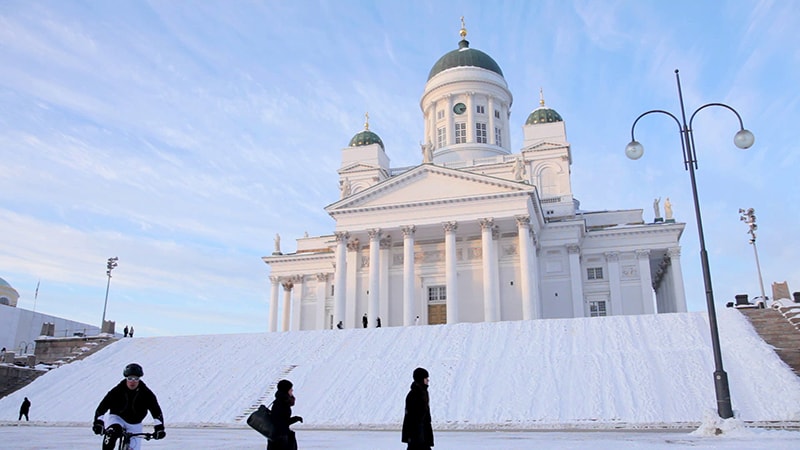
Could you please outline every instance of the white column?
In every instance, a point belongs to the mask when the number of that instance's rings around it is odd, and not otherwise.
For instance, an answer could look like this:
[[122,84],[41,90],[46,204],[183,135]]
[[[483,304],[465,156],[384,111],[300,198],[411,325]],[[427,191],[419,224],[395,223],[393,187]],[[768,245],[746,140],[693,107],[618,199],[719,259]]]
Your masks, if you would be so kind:
[[483,288],[484,304],[484,321],[489,322],[495,322],[500,320],[499,283],[499,277],[496,247],[493,237],[493,231],[494,223],[492,218],[478,219],[481,227],[482,247]]
[[455,119],[453,111],[453,96],[449,94],[446,96],[447,100],[447,106],[445,114],[447,119],[446,122],[447,123],[445,132],[446,136],[446,142],[445,146],[449,146],[453,145],[455,141],[455,137],[454,130]]
[[291,331],[298,331],[301,329],[302,319],[302,302],[304,278],[302,275],[297,275],[293,277],[292,302],[292,307],[291,328],[290,326]]
[[583,287],[583,273],[580,264],[580,246],[572,244],[567,246],[569,258],[570,275],[571,283],[572,297],[573,313],[574,317],[583,317],[587,316],[584,298]]
[[369,275],[368,312],[367,310],[368,327],[372,328],[376,327],[376,319],[378,315],[379,305],[380,289],[379,278],[380,274],[379,270],[380,266],[380,246],[381,230],[377,228],[368,230],[370,250]]
[[316,290],[316,316],[314,329],[320,330],[329,328],[328,327],[325,320],[325,303],[327,288],[327,282],[329,278],[329,274],[323,273],[317,273],[316,276],[317,283]]
[[403,326],[409,326],[414,325],[415,314],[414,301],[414,241],[415,225],[402,227],[404,256],[403,261]]
[[650,250],[646,249],[640,249],[635,252],[638,263],[639,276],[641,289],[642,301],[642,308],[644,313],[652,314],[656,312],[655,302],[651,276],[649,254],[650,256]]
[[291,308],[291,293],[293,286],[292,280],[287,279],[281,282],[284,290],[283,300],[282,323],[282,331],[289,331],[290,326]]
[[457,268],[456,235],[457,223],[454,221],[442,224],[445,230],[446,288],[446,308],[447,324],[458,323],[459,319],[458,308],[458,289]]
[[680,247],[673,247],[668,249],[668,255],[670,258],[670,266],[672,277],[673,304],[675,308],[675,312],[687,312],[685,293],[680,257],[681,250]]
[[467,110],[466,119],[467,123],[466,125],[467,137],[466,142],[471,143],[476,142],[475,117],[474,92],[468,92],[466,98],[466,104]]
[[347,252],[347,240],[350,235],[346,232],[336,232],[335,236],[337,244],[336,251],[336,263],[334,275],[334,327],[340,322],[344,323],[345,313],[346,274],[347,270],[346,258]]
[[345,297],[345,313],[344,328],[362,328],[361,320],[362,314],[356,310],[361,287],[359,284],[359,274],[362,265],[361,254],[361,245],[359,239],[353,238],[347,245],[347,267],[348,267],[346,284],[348,287]]
[[379,277],[380,294],[379,301],[379,308],[376,316],[381,319],[382,326],[388,326],[390,322],[389,311],[389,296],[390,292],[389,279],[389,269],[391,264],[392,244],[391,236],[388,235],[380,241],[380,254]]
[[278,314],[279,290],[280,278],[276,276],[271,276],[269,277],[271,284],[270,306],[269,315],[269,321],[268,328],[270,332],[277,332]]
[[534,303],[534,292],[535,278],[538,274],[533,271],[532,257],[535,251],[531,238],[530,221],[529,216],[517,216],[516,219],[518,230],[518,237],[520,276],[520,284],[523,316],[523,320],[539,319],[539,315],[536,307]]
[[609,316],[614,315],[622,315],[623,311],[620,280],[619,253],[617,252],[605,252],[604,255],[606,259],[608,268],[608,274],[610,293],[610,307],[607,313]]
[[488,124],[489,130],[487,130],[488,136],[488,142],[494,145],[497,145],[495,131],[496,124],[495,119],[495,110],[494,98],[491,96],[487,96],[488,98],[487,104]]

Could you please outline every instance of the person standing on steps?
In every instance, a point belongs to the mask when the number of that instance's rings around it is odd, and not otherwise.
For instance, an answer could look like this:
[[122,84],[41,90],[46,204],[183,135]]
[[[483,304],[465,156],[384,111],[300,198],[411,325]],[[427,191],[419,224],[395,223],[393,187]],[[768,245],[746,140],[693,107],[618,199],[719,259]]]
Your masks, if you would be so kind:
[[407,444],[407,450],[430,450],[434,445],[428,388],[429,384],[429,375],[426,369],[419,367],[413,371],[413,382],[406,397],[405,404],[405,412],[403,421],[401,441]]
[[368,324],[368,322],[367,313],[365,313],[362,318],[362,320],[363,328],[367,328]]
[[293,385],[291,381],[283,379],[278,382],[274,401],[272,405],[271,413],[274,429],[273,428],[272,438],[268,441],[267,450],[297,450],[298,448],[295,432],[288,427],[297,422],[303,423],[303,418],[299,416],[291,416],[291,407],[295,405],[295,398],[293,394]]
[[124,332],[124,337],[127,338],[128,336],[129,330],[128,326],[125,326],[123,330]]

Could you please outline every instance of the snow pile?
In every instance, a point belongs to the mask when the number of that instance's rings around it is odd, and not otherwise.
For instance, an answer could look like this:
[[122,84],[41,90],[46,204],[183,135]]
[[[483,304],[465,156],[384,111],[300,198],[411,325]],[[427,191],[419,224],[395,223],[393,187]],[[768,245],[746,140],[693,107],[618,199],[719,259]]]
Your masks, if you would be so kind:
[[[100,399],[121,377],[122,368],[133,360],[144,365],[145,381],[159,396],[168,426],[245,426],[243,420],[252,405],[270,402],[278,379],[292,379],[298,403],[293,411],[306,419],[298,428],[365,429],[399,429],[405,398],[415,366],[429,369],[432,414],[436,429],[644,428],[677,426],[734,427],[733,423],[710,423],[706,411],[716,407],[713,380],[714,367],[707,316],[704,312],[655,315],[363,329],[123,339],[90,356],[47,373],[27,387],[0,400],[0,420],[15,420],[23,397],[31,398],[33,420],[69,425],[88,423]],[[800,380],[758,336],[739,311],[728,308],[718,311],[723,360],[738,421],[800,421]]]

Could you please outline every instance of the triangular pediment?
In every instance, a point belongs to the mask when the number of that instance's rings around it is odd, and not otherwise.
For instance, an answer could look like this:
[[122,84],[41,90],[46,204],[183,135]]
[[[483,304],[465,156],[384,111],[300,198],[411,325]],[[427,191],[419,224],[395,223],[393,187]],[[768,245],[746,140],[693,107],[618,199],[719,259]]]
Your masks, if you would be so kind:
[[546,141],[542,141],[527,147],[522,150],[525,151],[531,151],[536,152],[552,150],[557,150],[562,149],[568,147],[568,144],[562,143],[557,143]]
[[341,168],[338,172],[340,174],[356,173],[365,171],[369,171],[378,169],[380,168],[376,165],[365,164],[361,162],[357,162]]
[[329,213],[345,210],[362,209],[376,209],[445,203],[488,200],[493,198],[513,196],[526,197],[536,190],[533,186],[490,176],[428,164],[423,164],[326,207]]

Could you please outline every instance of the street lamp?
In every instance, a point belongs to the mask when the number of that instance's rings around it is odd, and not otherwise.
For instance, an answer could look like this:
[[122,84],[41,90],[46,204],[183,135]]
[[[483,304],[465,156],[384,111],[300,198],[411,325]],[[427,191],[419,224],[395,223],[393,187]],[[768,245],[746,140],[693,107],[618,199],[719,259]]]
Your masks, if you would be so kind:
[[756,232],[757,228],[755,212],[754,208],[745,209],[739,209],[740,216],[740,220],[746,223],[749,228],[748,233],[751,237],[749,241],[753,246],[757,268],[763,305],[766,306],[767,296],[766,298],[763,282],[757,250],[756,243]]
[[106,312],[107,306],[108,296],[110,285],[111,274],[112,270],[118,266],[118,257],[110,257],[107,262],[107,278],[108,276],[107,287],[105,297],[103,315],[100,329],[102,333],[105,322]]
[[734,143],[738,148],[746,149],[752,146],[754,142],[754,137],[752,133],[744,128],[742,120],[738,112],[728,105],[720,103],[709,103],[701,106],[693,112],[687,125],[686,116],[679,74],[679,70],[675,69],[681,112],[681,120],[671,113],[663,110],[650,110],[640,115],[633,123],[631,130],[631,141],[626,147],[625,152],[628,157],[635,160],[640,158],[644,152],[643,146],[635,140],[634,133],[635,126],[642,117],[654,113],[664,114],[672,118],[678,125],[684,159],[685,170],[689,171],[699,238],[701,263],[704,283],[715,365],[714,377],[718,414],[722,419],[733,418],[727,374],[723,368],[717,323],[709,265],[705,244],[695,176],[697,164],[692,126],[693,119],[698,112],[708,107],[717,106],[727,109],[734,113],[739,121],[740,129],[734,137]]

